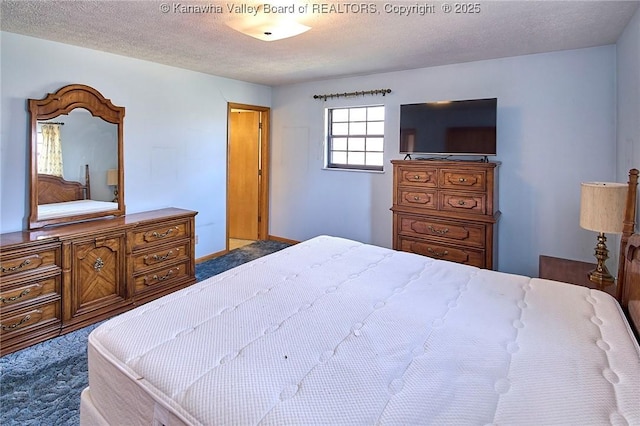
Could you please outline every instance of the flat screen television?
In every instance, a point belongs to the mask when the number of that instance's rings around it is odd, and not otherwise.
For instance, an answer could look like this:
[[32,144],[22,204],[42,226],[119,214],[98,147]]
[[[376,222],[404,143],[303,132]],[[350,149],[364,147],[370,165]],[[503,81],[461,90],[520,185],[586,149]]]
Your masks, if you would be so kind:
[[457,156],[455,155],[492,156],[496,155],[496,132],[497,98],[462,100],[400,105],[400,153],[422,155]]

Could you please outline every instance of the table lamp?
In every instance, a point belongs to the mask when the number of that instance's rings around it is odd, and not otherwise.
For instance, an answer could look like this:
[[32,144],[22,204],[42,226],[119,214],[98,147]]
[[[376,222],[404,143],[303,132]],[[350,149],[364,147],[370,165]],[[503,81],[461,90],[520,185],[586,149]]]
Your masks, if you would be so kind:
[[107,172],[107,185],[110,186],[114,186],[114,197],[113,202],[117,202],[118,192],[118,170],[116,169],[109,169]]
[[593,183],[581,183],[580,227],[584,228],[598,233],[595,255],[597,262],[596,268],[588,274],[589,280],[601,288],[614,283],[614,278],[608,270],[605,263],[609,256],[606,241],[605,233],[621,234],[623,230],[624,211],[628,186],[628,184],[616,183],[591,182]]

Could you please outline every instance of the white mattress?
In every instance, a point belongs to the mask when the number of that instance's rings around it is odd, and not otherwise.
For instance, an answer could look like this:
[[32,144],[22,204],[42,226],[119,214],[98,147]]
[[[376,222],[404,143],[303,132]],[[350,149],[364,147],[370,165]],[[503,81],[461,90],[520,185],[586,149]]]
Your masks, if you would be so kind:
[[605,293],[572,285],[489,271],[323,235],[259,259],[132,310],[101,325],[89,336],[89,388],[82,397],[82,423],[128,424],[279,424],[606,424],[640,424],[640,350],[615,300]]
[[118,209],[118,203],[114,202],[99,201],[93,200],[78,200],[74,201],[63,202],[38,205],[38,220],[44,220],[54,218],[65,217],[80,214],[84,214],[102,212],[114,210]]

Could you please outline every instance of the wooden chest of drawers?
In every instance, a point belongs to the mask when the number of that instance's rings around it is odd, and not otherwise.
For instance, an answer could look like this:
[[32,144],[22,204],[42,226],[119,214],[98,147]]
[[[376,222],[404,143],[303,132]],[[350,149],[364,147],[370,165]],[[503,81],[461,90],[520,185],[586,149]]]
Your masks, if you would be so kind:
[[393,248],[436,258],[443,259],[489,269],[497,269],[497,222],[500,214],[497,201],[497,168],[500,163],[433,160],[392,160],[394,170],[393,217]]
[[195,211],[169,208],[118,217],[64,225],[36,231],[26,231],[1,235],[0,258],[0,356],[58,335],[69,332],[112,316],[195,282]]

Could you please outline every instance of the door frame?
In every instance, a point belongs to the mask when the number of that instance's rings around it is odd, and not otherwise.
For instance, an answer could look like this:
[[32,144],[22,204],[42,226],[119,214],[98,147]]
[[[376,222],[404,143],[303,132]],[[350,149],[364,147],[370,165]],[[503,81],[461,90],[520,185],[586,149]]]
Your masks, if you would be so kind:
[[241,109],[253,111],[261,113],[261,127],[259,149],[259,170],[255,171],[259,173],[258,186],[258,213],[259,217],[258,226],[258,239],[268,239],[269,199],[269,172],[270,158],[269,154],[270,138],[270,108],[268,107],[228,102],[227,113],[227,165],[226,190],[226,236],[225,243],[227,252],[229,249],[229,236],[230,200],[228,187],[229,183],[229,174],[231,173],[230,160],[231,129],[230,116],[233,109]]

